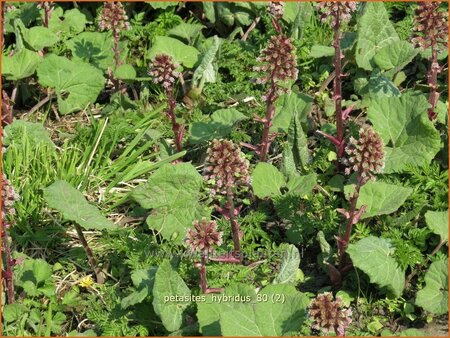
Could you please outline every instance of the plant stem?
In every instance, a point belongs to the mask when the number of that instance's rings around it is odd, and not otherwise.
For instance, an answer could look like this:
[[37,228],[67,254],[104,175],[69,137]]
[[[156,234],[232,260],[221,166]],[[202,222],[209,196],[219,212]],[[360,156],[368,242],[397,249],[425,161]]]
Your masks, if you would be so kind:
[[276,94],[276,84],[272,79],[271,87],[267,96],[265,117],[262,121],[264,125],[262,137],[259,152],[260,162],[266,162],[268,153],[271,143],[270,134],[270,130],[275,113],[275,102],[277,98]]
[[48,28],[49,24],[49,22],[51,14],[51,8],[50,3],[46,1],[46,2],[43,3],[44,11],[45,13],[43,23],[44,27]]
[[4,278],[5,278],[7,298],[8,304],[11,304],[15,302],[14,286],[13,279],[13,273],[12,269],[13,263],[10,245],[9,244],[9,239],[7,234],[6,229],[2,229],[2,238],[3,240],[2,245],[3,251],[5,255],[5,267]]
[[235,207],[233,199],[234,196],[232,191],[230,187],[228,187],[227,190],[227,201],[226,206],[228,210],[228,213],[230,221],[232,228],[232,235],[234,247],[233,256],[240,261],[242,261],[242,258],[240,254],[240,229],[238,221],[236,220],[235,211]]
[[336,16],[334,28],[334,43],[333,45],[335,50],[334,63],[335,70],[334,87],[335,115],[336,113],[336,137],[340,144],[336,145],[337,155],[337,164],[338,170],[340,165],[340,160],[343,154],[344,146],[344,141],[343,143],[344,135],[344,123],[342,113],[342,90],[341,86],[342,76],[342,67],[341,60],[342,58],[340,46],[340,10],[338,9],[335,15]]
[[431,62],[430,68],[428,72],[428,84],[430,88],[429,99],[428,101],[431,106],[428,110],[428,116],[430,120],[434,120],[437,116],[435,110],[438,101],[439,95],[437,91],[437,76],[440,71],[440,68],[438,62],[438,55],[437,44],[435,40],[433,40],[431,46],[432,51]]
[[184,126],[182,126],[177,122],[175,113],[176,103],[176,102],[172,88],[171,90],[166,90],[166,95],[168,99],[168,107],[166,113],[171,122],[174,135],[174,139],[177,151],[180,152],[182,151],[182,143],[184,131]]
[[2,94],[2,123],[6,124],[7,125],[12,123],[13,121],[13,105],[7,93],[3,89]]
[[[120,65],[121,64],[120,59],[120,45],[119,47],[120,39],[119,32],[115,29],[113,29],[113,49],[114,57],[115,69],[117,69]],[[111,81],[113,82],[114,88],[116,92],[120,90],[120,82],[119,80],[115,78],[113,74],[111,74]]]
[[201,259],[200,276],[200,287],[203,293],[206,293],[207,291],[207,287],[206,268],[206,261],[208,253],[204,250],[201,255]]
[[104,282],[104,278],[100,270],[97,266],[97,263],[92,251],[87,242],[81,228],[78,224],[75,223],[74,226],[77,233],[79,239],[83,247],[85,252],[88,259],[88,262],[91,268],[95,273],[96,275],[97,283],[101,284]]
[[340,240],[340,244],[338,245],[339,249],[339,270],[343,270],[347,263],[347,259],[346,250],[348,246],[353,226],[355,222],[355,217],[357,213],[357,203],[362,185],[365,183],[362,178],[360,172],[358,174],[357,183],[354,194],[350,199],[350,203],[349,216],[347,219],[346,228],[344,235]]

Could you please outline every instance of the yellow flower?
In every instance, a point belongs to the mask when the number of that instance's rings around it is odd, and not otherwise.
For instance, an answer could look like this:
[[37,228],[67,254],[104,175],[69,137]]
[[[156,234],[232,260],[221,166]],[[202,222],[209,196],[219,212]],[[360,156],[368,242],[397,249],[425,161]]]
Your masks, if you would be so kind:
[[93,286],[94,282],[91,276],[89,275],[80,279],[78,283],[79,283],[80,286],[84,288],[91,288]]

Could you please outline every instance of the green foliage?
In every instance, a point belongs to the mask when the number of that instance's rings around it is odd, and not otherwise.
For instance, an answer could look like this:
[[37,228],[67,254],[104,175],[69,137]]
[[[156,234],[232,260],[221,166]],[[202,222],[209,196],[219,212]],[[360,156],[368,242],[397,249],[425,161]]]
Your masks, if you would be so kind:
[[176,165],[164,165],[151,176],[147,183],[136,189],[133,193],[133,198],[144,208],[149,209],[153,209],[151,214],[147,217],[147,223],[150,228],[160,232],[165,239],[174,241],[180,243],[183,239],[187,229],[191,226],[193,221],[200,218],[201,214],[206,214],[198,202],[203,181],[202,177],[198,173],[192,165],[188,163],[181,163]]
[[398,97],[379,97],[370,101],[370,105],[368,111],[368,116],[375,128],[380,134],[385,144],[386,162],[384,173],[400,172],[404,170],[407,165],[423,166],[430,163],[440,148],[440,137],[432,122],[428,119],[424,113],[428,107],[428,102],[424,96],[415,92],[407,92]]
[[358,209],[363,205],[367,206],[361,219],[372,217],[378,215],[389,214],[396,211],[405,201],[412,192],[412,188],[406,188],[381,182],[369,182],[361,188],[357,204]]
[[[163,324],[168,331],[170,332],[178,330],[181,326],[182,322],[182,314],[190,302],[185,299],[190,299],[191,292],[182,279],[172,267],[169,260],[165,260],[158,268],[155,277],[153,292],[153,306],[156,314],[160,316]],[[179,297],[175,300],[172,300],[171,297]]]
[[448,312],[448,260],[441,260],[431,264],[429,269],[425,276],[426,286],[417,293],[416,304],[428,311],[435,314],[444,314]]
[[396,262],[392,257],[394,249],[388,240],[371,236],[361,240],[354,244],[350,244],[347,251],[351,258],[354,266],[365,272],[369,277],[371,282],[377,284],[381,287],[387,287],[389,291],[396,297],[400,296],[403,290],[405,278],[405,273],[401,270]]
[[178,63],[183,66],[188,68],[192,68],[197,62],[199,57],[199,51],[195,47],[189,46],[178,40],[173,38],[162,36],[158,36],[154,38],[154,42],[147,54],[147,59],[153,59],[156,55],[161,54],[166,54],[170,56]]
[[37,67],[37,73],[40,84],[54,89],[56,93],[58,101],[59,109],[62,114],[67,114],[84,109],[88,105],[96,100],[103,87],[105,81],[100,71],[91,65],[80,62],[72,61],[62,57],[51,54],[45,57],[41,64]]
[[61,180],[55,182],[44,190],[44,197],[50,207],[56,209],[61,212],[65,220],[74,221],[86,230],[112,230],[118,227],[102,215],[96,207],[87,202],[81,192],[73,187],[67,182]]
[[[241,335],[258,336],[269,336],[288,334],[297,331],[305,319],[306,310],[309,300],[305,295],[297,291],[292,285],[286,284],[270,285],[256,293],[249,285],[232,285],[221,295],[207,296],[206,302],[197,303],[198,310],[197,315],[199,319],[200,329],[203,335],[212,336],[218,335],[231,336]],[[213,301],[221,296],[231,297],[229,301]],[[237,322],[235,318],[246,318],[246,324]]]
[[226,109],[220,109],[215,111],[210,117],[210,121],[206,122],[192,122],[190,131],[191,135],[189,141],[195,144],[211,140],[215,138],[219,139],[228,136],[231,132],[234,125],[248,118],[236,109],[232,108],[228,108]]

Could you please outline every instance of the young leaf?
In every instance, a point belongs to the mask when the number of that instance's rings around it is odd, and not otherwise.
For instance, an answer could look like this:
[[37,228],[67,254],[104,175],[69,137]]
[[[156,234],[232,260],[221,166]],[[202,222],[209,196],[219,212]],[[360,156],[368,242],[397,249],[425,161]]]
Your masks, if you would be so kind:
[[401,294],[404,286],[405,278],[404,271],[402,271],[393,257],[394,249],[389,240],[372,236],[364,238],[354,244],[349,244],[347,252],[349,254],[354,266],[365,272],[369,277],[371,282],[377,284],[381,287],[387,287],[389,291],[391,291],[395,297],[399,297]]
[[356,54],[355,56],[358,66],[369,71],[373,69],[373,58],[379,49],[392,43],[400,40],[393,25],[389,20],[389,16],[383,3],[379,2],[366,2],[362,16],[358,19]]
[[147,59],[153,59],[156,55],[161,54],[166,54],[172,57],[177,62],[187,68],[191,68],[197,63],[199,55],[199,51],[195,48],[191,46],[185,44],[179,40],[173,38],[162,36],[156,36],[153,44],[147,54]]
[[289,244],[283,244],[286,248],[284,251],[279,272],[278,273],[273,282],[273,284],[280,284],[291,283],[295,282],[296,274],[300,264],[300,254],[296,246]]
[[435,211],[429,211],[425,213],[425,218],[427,225],[433,232],[434,233],[439,235],[443,241],[448,241],[448,210],[446,211],[439,212]]
[[165,328],[170,332],[177,330],[181,327],[182,321],[182,315],[185,309],[190,303],[190,301],[178,300],[170,300],[170,297],[176,296],[181,298],[185,297],[190,298],[191,292],[183,280],[179,275],[172,267],[169,260],[164,260],[158,268],[155,277],[153,292],[153,306],[156,314],[159,315]]
[[272,197],[281,195],[281,188],[285,186],[285,180],[283,174],[274,166],[270,164],[263,162],[259,162],[256,166],[251,176],[252,185],[255,195],[260,198]]
[[75,111],[83,109],[90,103],[95,102],[104,85],[105,80],[100,70],[88,64],[69,60],[63,57],[50,54],[44,58],[43,62],[37,68],[38,79],[40,84],[47,87],[54,88],[57,96],[60,114],[68,114]]
[[446,314],[448,311],[448,259],[435,262],[431,264],[429,269],[425,276],[425,281],[426,285],[423,289],[418,291],[416,301],[417,305],[430,312],[437,315]]
[[423,94],[415,92],[407,92],[398,97],[377,97],[370,100],[368,111],[368,117],[373,124],[374,128],[381,136],[385,144],[385,173],[401,172],[407,165],[423,166],[430,162],[434,157],[440,148],[440,138],[439,133],[427,116],[426,112],[429,105],[427,100]]
[[50,207],[59,211],[63,216],[65,220],[74,221],[86,230],[110,230],[117,229],[117,225],[116,225],[102,215],[96,207],[88,203],[82,193],[65,181],[60,180],[55,182],[44,190],[44,197]]
[[366,205],[366,209],[362,216],[362,219],[384,214],[389,214],[396,211],[405,201],[411,194],[413,190],[412,188],[407,188],[381,182],[367,182],[361,189],[357,205],[359,209],[362,205]]
[[162,236],[166,239],[181,242],[187,230],[199,213],[200,206],[198,202],[203,181],[202,177],[190,163],[181,163],[176,165],[168,164],[161,167],[152,174],[147,183],[135,189],[131,196],[142,206],[147,209],[153,209],[152,214],[147,218],[147,222],[150,228],[160,231]]
[[189,23],[181,22],[181,23],[169,30],[167,33],[168,36],[171,36],[185,40],[188,44],[191,44],[192,42],[199,34],[204,27],[204,26],[198,23]]
[[218,51],[221,44],[221,40],[216,36],[214,36],[212,45],[209,48],[203,55],[199,65],[194,72],[193,77],[193,83],[195,87],[199,87],[203,83],[214,83],[216,80],[216,71],[214,68],[213,63],[216,57]]
[[312,104],[313,100],[310,96],[300,93],[293,93],[281,96],[276,105],[276,113],[271,128],[271,132],[288,132],[291,122],[294,117],[297,117],[298,121],[302,123],[306,121],[307,115],[312,109]]

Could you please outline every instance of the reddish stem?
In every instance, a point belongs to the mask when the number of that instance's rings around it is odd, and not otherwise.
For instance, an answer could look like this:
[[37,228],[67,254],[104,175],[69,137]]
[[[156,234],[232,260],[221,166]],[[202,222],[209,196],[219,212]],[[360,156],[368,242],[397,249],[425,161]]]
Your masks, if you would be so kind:
[[262,138],[259,151],[259,157],[261,162],[267,161],[268,152],[272,141],[270,137],[270,130],[275,113],[275,102],[278,97],[276,94],[276,84],[273,79],[271,82],[271,87],[267,96],[265,118],[261,120],[264,126],[263,131]]
[[334,39],[334,43],[333,45],[335,50],[334,63],[335,70],[334,87],[335,112],[336,116],[336,137],[339,143],[339,146],[336,146],[337,154],[337,166],[339,167],[340,162],[340,158],[342,157],[344,149],[343,144],[344,146],[343,138],[344,140],[344,121],[342,113],[342,90],[341,86],[342,76],[342,67],[341,60],[342,58],[340,46],[340,11],[339,6],[336,13],[335,11]]
[[242,258],[240,254],[240,229],[238,221],[236,219],[235,212],[235,208],[233,199],[234,195],[230,187],[228,187],[227,190],[227,199],[226,208],[228,209],[228,213],[230,221],[232,228],[232,235],[234,247],[233,256],[240,261],[242,261]]
[[430,69],[428,71],[428,84],[430,88],[429,99],[428,101],[431,106],[428,110],[428,116],[430,120],[436,119],[437,115],[435,111],[439,96],[439,94],[437,91],[437,76],[440,71],[440,67],[438,61],[438,56],[437,43],[435,39],[433,39],[431,44],[432,52]]
[[168,107],[166,113],[171,122],[174,135],[174,139],[177,151],[179,152],[182,151],[182,143],[184,132],[185,126],[178,123],[175,114],[176,102],[172,88],[166,90],[166,95],[168,99]]
[[49,2],[43,2],[44,12],[45,12],[44,17],[43,23],[44,27],[48,28],[52,10],[51,6]]
[[10,99],[7,93],[3,89],[2,94],[3,99],[2,102],[2,123],[6,125],[12,124],[13,120],[13,104]]
[[203,293],[206,293],[207,289],[207,285],[206,268],[206,262],[208,254],[206,250],[202,252],[201,257],[200,276],[200,287]]
[[3,251],[5,255],[5,267],[4,276],[6,287],[7,299],[9,305],[15,302],[15,298],[13,278],[13,272],[12,268],[14,264],[12,257],[11,249],[9,243],[9,239],[5,229],[2,229],[2,238],[3,240],[2,245]]

